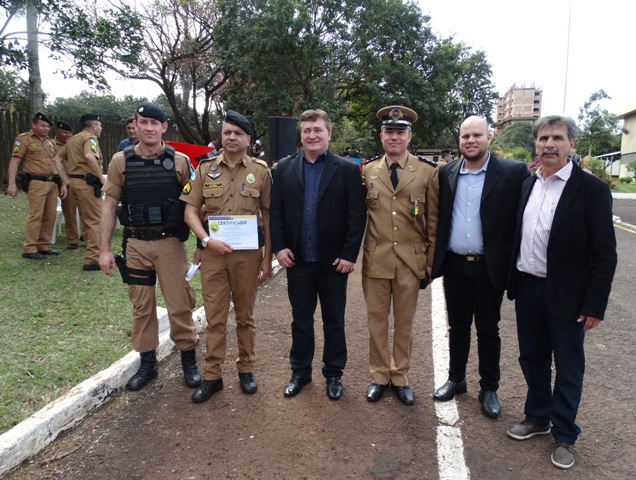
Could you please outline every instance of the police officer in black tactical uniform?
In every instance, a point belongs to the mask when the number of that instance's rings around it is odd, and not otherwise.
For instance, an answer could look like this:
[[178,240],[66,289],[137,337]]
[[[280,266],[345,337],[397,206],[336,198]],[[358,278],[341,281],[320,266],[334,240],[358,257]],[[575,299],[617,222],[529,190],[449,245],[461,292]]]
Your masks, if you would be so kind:
[[159,281],[169,315],[170,336],[180,351],[186,386],[193,388],[199,386],[202,378],[196,363],[196,347],[199,341],[192,316],[196,300],[195,293],[185,278],[188,265],[184,242],[190,233],[183,219],[184,204],[179,200],[181,189],[188,181],[193,170],[188,159],[163,142],[162,137],[168,126],[165,113],[158,105],[144,101],[135,109],[139,135],[138,144],[114,155],[109,167],[108,179],[103,188],[106,195],[101,219],[101,239],[99,265],[107,275],[112,276],[116,263],[110,248],[111,240],[117,217],[124,226],[124,256],[118,256],[117,265],[128,288],[128,295],[133,307],[132,343],[135,350],[141,352],[141,366],[127,384],[128,390],[139,390],[157,375],[156,349],[159,343],[155,280]]

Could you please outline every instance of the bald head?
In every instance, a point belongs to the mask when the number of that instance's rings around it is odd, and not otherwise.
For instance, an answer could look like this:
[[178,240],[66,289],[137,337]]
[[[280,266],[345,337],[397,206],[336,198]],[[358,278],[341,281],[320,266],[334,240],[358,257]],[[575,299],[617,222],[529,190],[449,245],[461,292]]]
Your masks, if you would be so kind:
[[491,136],[488,130],[488,124],[484,118],[477,116],[470,116],[460,125],[460,151],[466,161],[465,166],[469,169],[479,169],[485,163],[488,158],[488,148],[491,140]]

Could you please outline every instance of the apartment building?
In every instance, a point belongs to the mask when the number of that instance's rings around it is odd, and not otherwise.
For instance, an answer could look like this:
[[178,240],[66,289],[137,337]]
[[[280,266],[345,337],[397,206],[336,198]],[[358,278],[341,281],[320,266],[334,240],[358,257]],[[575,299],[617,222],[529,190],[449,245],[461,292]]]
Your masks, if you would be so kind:
[[524,85],[520,87],[514,84],[503,96],[499,98],[497,104],[496,119],[494,124],[495,130],[495,134],[501,133],[505,128],[516,122],[533,122],[541,117],[542,93],[541,89],[535,88],[534,84],[528,88]]

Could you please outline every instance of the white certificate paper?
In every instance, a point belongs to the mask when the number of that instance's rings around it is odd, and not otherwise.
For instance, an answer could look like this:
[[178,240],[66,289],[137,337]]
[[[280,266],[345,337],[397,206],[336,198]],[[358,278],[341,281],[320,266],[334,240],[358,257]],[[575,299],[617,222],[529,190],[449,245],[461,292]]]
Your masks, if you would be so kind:
[[208,216],[209,235],[211,239],[223,241],[228,244],[235,250],[247,250],[258,249],[257,215],[239,215],[235,216]]

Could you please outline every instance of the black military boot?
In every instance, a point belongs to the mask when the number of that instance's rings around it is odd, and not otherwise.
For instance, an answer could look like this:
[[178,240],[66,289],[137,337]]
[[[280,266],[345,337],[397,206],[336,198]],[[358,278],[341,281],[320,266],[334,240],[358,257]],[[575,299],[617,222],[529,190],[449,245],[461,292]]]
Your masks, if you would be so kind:
[[127,390],[136,391],[142,389],[149,381],[157,377],[158,374],[157,369],[157,361],[155,349],[150,351],[140,353],[141,361],[139,369],[135,375],[130,379],[126,386]]
[[185,384],[190,388],[195,388],[199,386],[202,381],[202,377],[197,367],[196,358],[196,349],[186,351],[181,351],[181,361],[184,374]]

